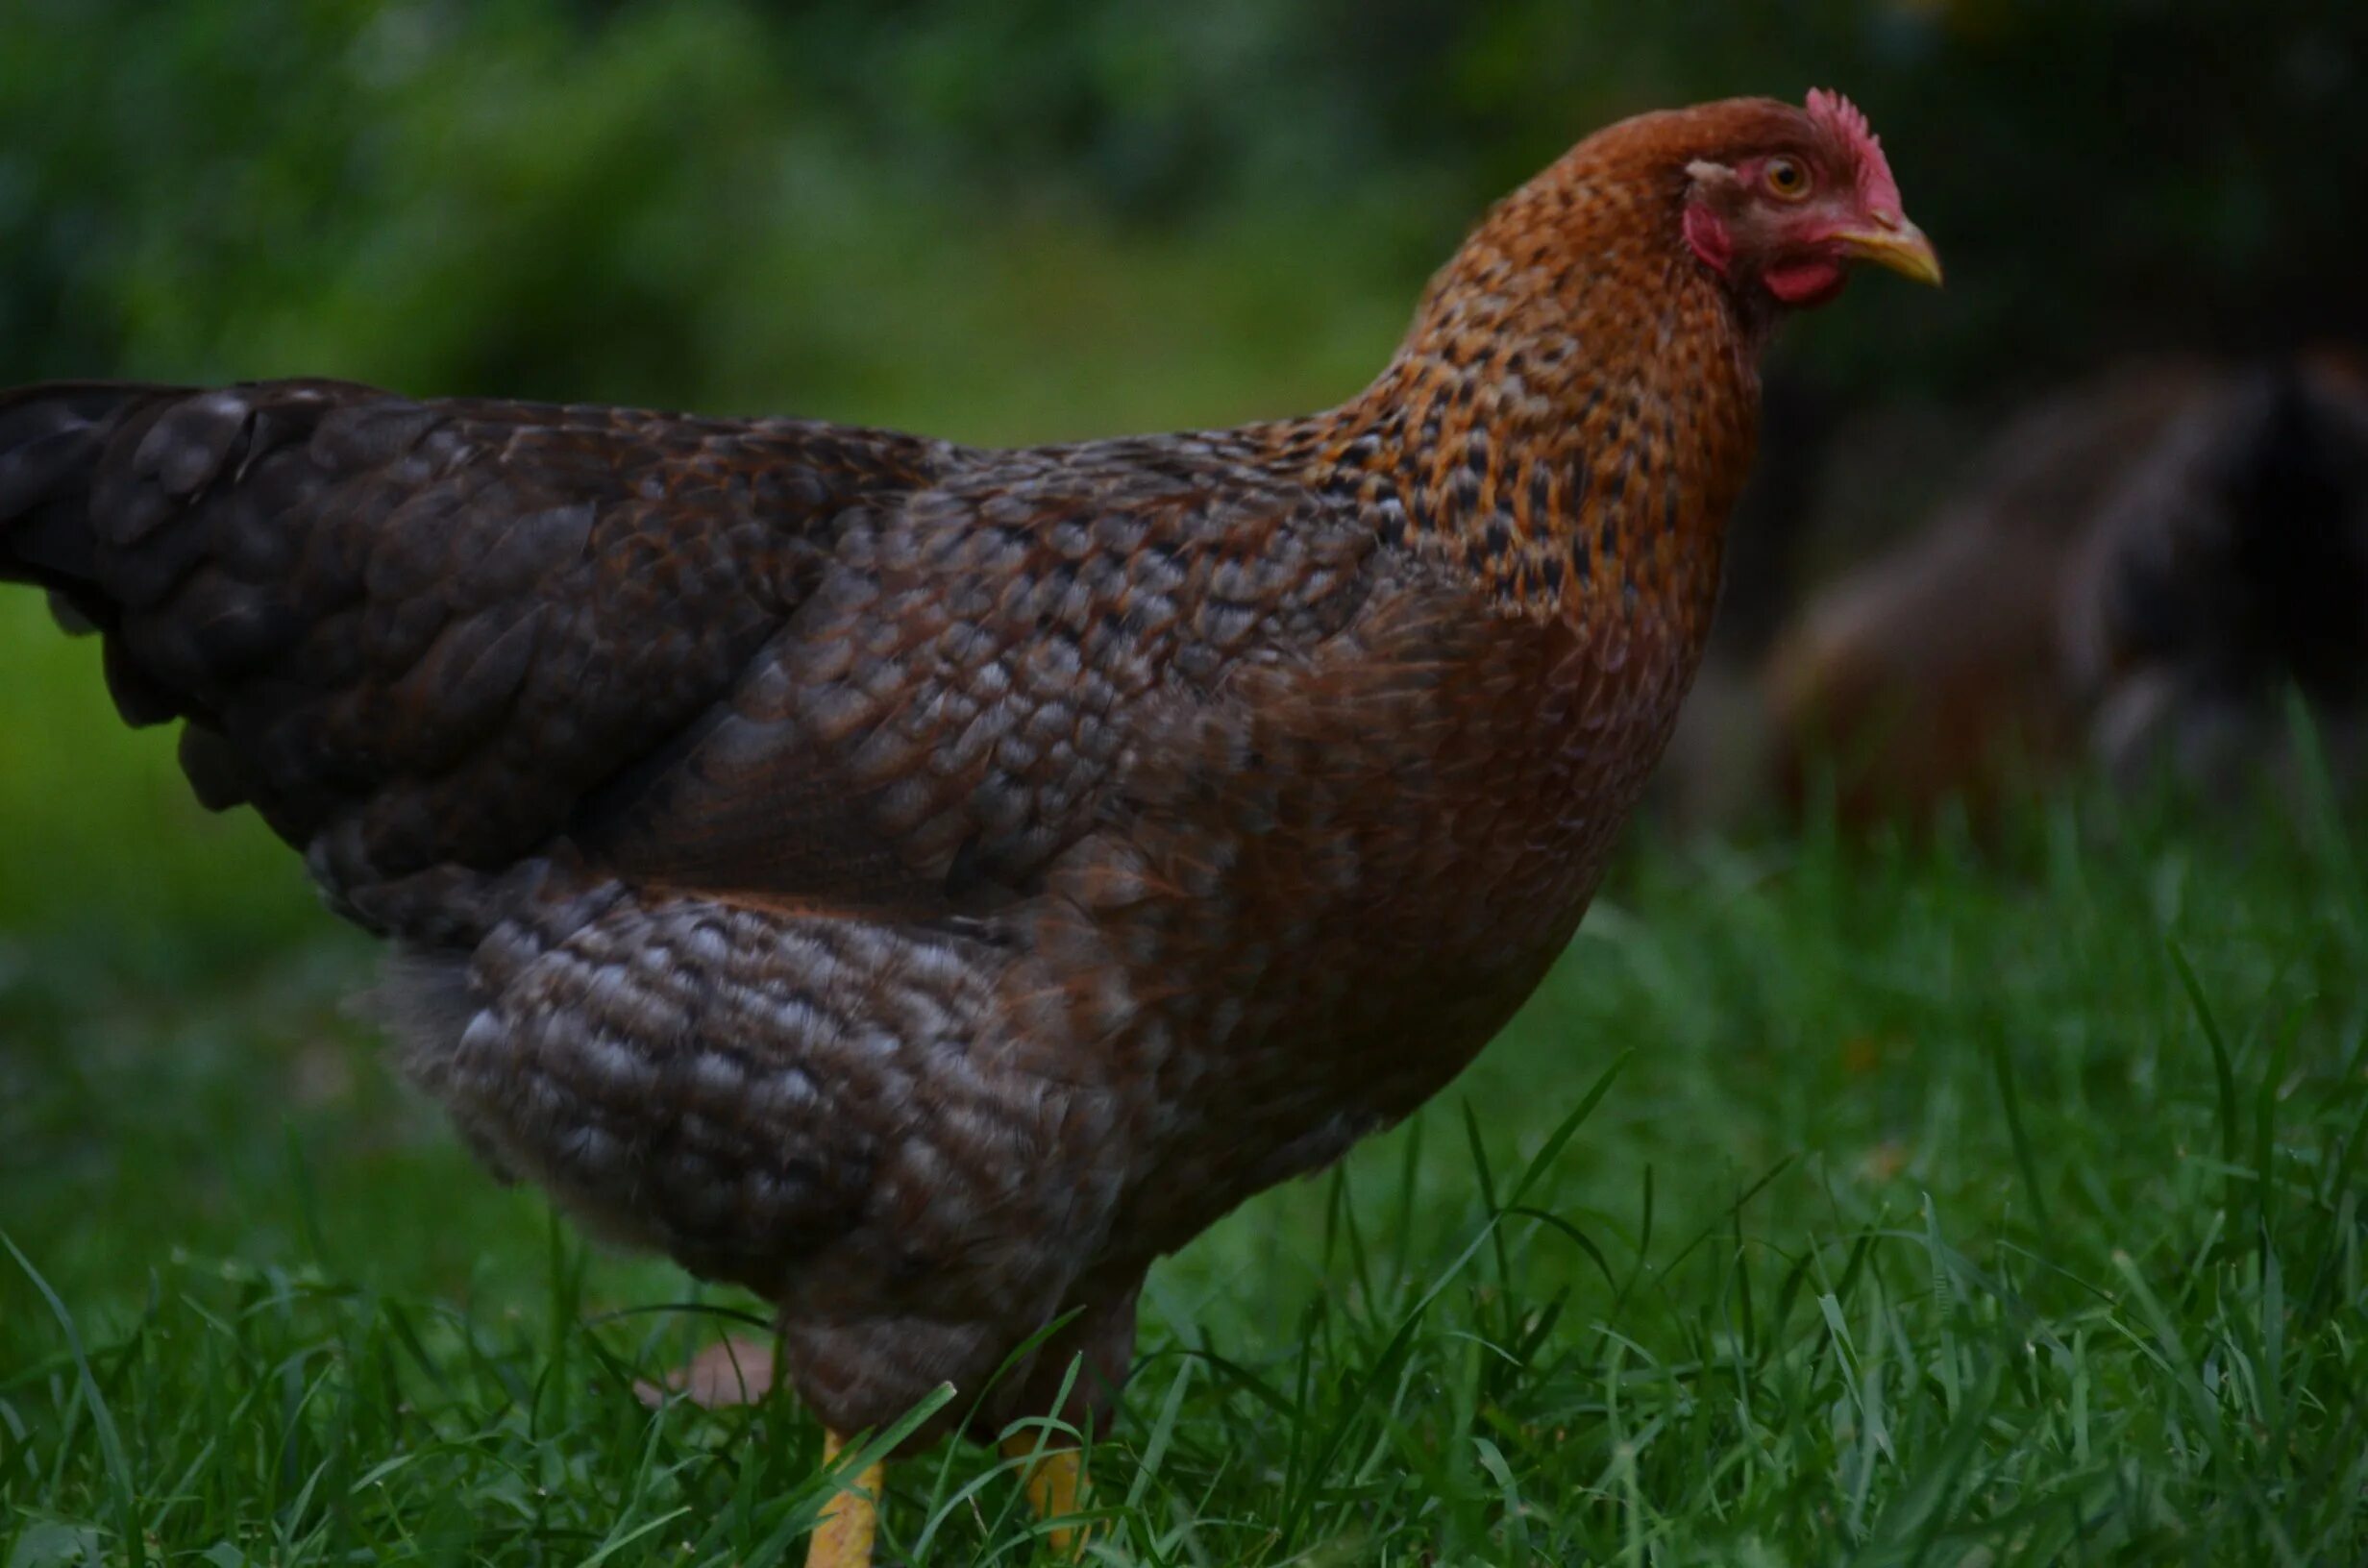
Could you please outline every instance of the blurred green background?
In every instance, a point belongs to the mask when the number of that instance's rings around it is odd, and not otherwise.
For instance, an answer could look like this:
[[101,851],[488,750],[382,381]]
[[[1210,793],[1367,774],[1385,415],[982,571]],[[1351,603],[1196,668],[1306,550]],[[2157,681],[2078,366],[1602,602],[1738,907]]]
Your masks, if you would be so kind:
[[2143,0],[1835,0],[1756,8],[1694,0],[1643,9],[1598,0],[1219,0],[1185,8],[1084,0],[604,4],[552,0],[198,0],[166,8],[115,0],[12,0],[0,20],[0,338],[12,377],[114,372],[194,379],[332,371],[424,394],[459,391],[826,412],[1011,440],[1233,418],[1340,397],[1384,355],[1415,288],[1481,208],[1596,125],[1630,110],[1733,93],[1847,89],[1885,134],[1912,209],[1945,248],[1953,283],[1940,304],[1880,288],[1785,349],[1854,397],[1911,390],[1994,397],[2137,344],[2239,347],[2358,332],[2368,302],[2355,284],[2368,195],[2368,28],[2356,5]]

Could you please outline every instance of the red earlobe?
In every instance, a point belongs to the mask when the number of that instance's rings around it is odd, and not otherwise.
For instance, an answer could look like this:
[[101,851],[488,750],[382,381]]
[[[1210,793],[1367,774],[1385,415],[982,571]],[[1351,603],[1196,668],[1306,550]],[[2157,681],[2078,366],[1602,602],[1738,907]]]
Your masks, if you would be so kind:
[[1700,260],[1722,277],[1730,277],[1733,256],[1733,241],[1725,223],[1697,199],[1688,204],[1683,216],[1683,234],[1688,245]]

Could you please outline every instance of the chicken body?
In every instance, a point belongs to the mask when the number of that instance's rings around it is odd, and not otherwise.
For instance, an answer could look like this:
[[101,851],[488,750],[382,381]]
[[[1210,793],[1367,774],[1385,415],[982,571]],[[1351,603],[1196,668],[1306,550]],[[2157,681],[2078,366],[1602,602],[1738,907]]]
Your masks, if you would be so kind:
[[[882,1427],[946,1382],[975,1429],[1051,1410],[1074,1357],[1087,1364],[1059,1414],[1099,1416],[1125,1366],[1144,1270],[1254,1192],[1327,1163],[1444,1085],[1527,995],[1571,934],[1694,671],[1717,588],[1720,531],[1750,457],[1757,346],[1778,310],[1687,214],[1705,171],[1778,146],[1847,167],[1846,130],[1757,99],[1642,118],[1599,135],[1500,206],[1431,286],[1404,347],[1371,388],[1325,414],[1231,430],[1003,452],[818,424],[399,398],[344,383],[38,387],[0,398],[0,576],[42,585],[105,637],[111,689],[132,722],[185,719],[184,764],[209,805],[249,802],[301,850],[335,909],[392,941],[402,1061],[498,1170],[535,1179],[593,1225],[777,1302],[791,1382],[836,1433]],[[990,1391],[1011,1351],[1065,1312],[1068,1326]]]

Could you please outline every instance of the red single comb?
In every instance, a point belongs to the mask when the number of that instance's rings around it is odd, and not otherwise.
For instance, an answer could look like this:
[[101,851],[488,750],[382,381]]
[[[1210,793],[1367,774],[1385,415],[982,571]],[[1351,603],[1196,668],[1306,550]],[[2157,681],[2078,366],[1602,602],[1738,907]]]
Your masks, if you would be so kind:
[[1847,142],[1872,144],[1877,141],[1863,113],[1843,95],[1827,89],[1812,88],[1807,97],[1807,111],[1812,119]]
[[1872,212],[1901,217],[1903,208],[1898,189],[1878,137],[1873,134],[1864,113],[1839,93],[1820,88],[1809,91],[1806,110],[1812,123],[1854,154],[1857,187],[1862,204]]

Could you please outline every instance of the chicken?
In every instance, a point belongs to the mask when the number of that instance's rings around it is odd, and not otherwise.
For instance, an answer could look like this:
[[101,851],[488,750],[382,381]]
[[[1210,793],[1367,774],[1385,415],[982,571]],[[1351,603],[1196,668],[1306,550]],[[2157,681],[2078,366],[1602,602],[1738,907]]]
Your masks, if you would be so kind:
[[2187,783],[2223,797],[2283,761],[2288,689],[2307,703],[2333,762],[2349,772],[2368,753],[2361,710],[2368,692],[2368,384],[2340,355],[2316,353],[2234,371],[2185,358],[2129,365],[2041,402],[1988,442],[1975,467],[1982,477],[1913,539],[1818,596],[1782,642],[1766,680],[1785,780],[1796,793],[1813,761],[1835,767],[1840,813],[1860,821],[1903,809],[1921,816],[1951,796],[1983,808],[2016,785],[2092,756],[2127,785],[2164,766]]
[[[1404,345],[1369,389],[1326,413],[1231,429],[1003,452],[817,423],[403,398],[341,382],[41,386],[0,397],[0,576],[44,587],[103,638],[110,689],[129,722],[184,721],[185,770],[208,806],[248,803],[297,848],[335,910],[389,941],[400,1060],[497,1171],[535,1179],[591,1226],[776,1303],[787,1378],[832,1437],[882,1428],[948,1383],[961,1397],[920,1432],[995,1435],[1023,1415],[1102,1421],[1126,1367],[1145,1269],[1265,1187],[1321,1166],[1439,1090],[1525,998],[1570,936],[1687,691],[1718,587],[1721,533],[1753,447],[1757,355],[1780,316],[1834,298],[1856,259],[1939,280],[1862,114],[1821,92],[1804,109],[1746,99],[1635,118],[1594,135],[1496,208],[1429,286]],[[836,1500],[810,1560],[866,1560],[876,1472]],[[1074,1453],[1048,1459],[1030,1493],[1054,1512],[1078,1507]]]
[[2147,450],[2209,384],[2204,367],[2183,359],[2122,368],[2041,400],[1986,442],[1971,466],[1975,477],[1910,539],[1814,594],[1778,639],[1763,676],[1774,737],[1773,772],[1782,790],[1798,800],[1817,769],[1832,768],[1837,808],[1843,820],[1863,824],[1901,810],[1921,815],[1954,796],[1983,806],[2011,788],[2018,771],[2077,749],[2082,706],[2060,678],[2056,608],[2066,573],[2097,510],[2136,453]]
[[2230,376],[2136,461],[2085,535],[2058,596],[2066,685],[2090,711],[2090,748],[2115,777],[2128,783],[2159,767],[2218,798],[2235,795],[2258,771],[2287,763],[2289,693],[2315,717],[2324,752],[2343,771],[2356,771],[2363,757],[2363,699],[2368,698],[2368,379],[2343,355],[2277,359]]

